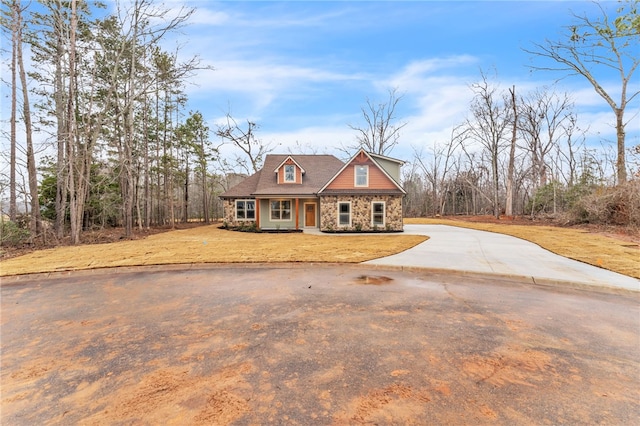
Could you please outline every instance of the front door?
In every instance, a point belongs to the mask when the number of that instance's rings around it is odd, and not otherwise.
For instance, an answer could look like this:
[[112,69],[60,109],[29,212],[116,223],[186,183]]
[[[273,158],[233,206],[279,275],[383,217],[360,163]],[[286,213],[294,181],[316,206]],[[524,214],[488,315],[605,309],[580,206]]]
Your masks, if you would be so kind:
[[316,225],[316,204],[314,203],[307,203],[309,204],[305,204],[305,227],[315,227]]

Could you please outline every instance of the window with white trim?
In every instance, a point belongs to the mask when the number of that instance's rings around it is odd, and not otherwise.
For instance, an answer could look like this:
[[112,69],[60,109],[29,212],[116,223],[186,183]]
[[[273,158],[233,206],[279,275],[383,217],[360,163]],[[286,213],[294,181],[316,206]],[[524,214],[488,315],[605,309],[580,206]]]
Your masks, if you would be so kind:
[[291,200],[271,200],[270,205],[270,216],[271,220],[278,221],[286,221],[291,220]]
[[385,202],[374,201],[372,204],[372,226],[385,226]]
[[255,200],[236,200],[235,203],[236,220],[255,220]]
[[351,202],[338,202],[338,226],[351,226]]
[[284,168],[284,181],[287,182],[295,182],[295,166],[293,165],[285,165]]
[[355,165],[355,171],[354,176],[355,174],[354,185],[357,187],[368,187],[368,175],[369,165]]

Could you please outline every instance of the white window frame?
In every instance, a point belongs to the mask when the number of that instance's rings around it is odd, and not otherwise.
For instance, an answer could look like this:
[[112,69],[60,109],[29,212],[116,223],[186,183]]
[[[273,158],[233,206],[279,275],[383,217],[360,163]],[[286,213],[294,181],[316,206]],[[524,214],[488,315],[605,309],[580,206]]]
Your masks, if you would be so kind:
[[[384,201],[372,201],[371,204],[371,226],[372,228],[376,226],[380,227],[380,226],[384,227],[386,223],[386,202]],[[376,216],[374,205],[376,204],[381,204],[382,206],[382,223],[375,223],[375,214]]]
[[[270,221],[275,222],[290,222],[292,219],[292,199],[269,199],[269,215]],[[280,205],[280,209],[276,210],[273,209],[273,203],[277,201]],[[282,202],[289,202],[289,209],[282,209]],[[282,218],[284,212],[288,210],[289,212],[289,218]],[[279,218],[274,218],[273,215],[275,211],[279,212]]]
[[[254,199],[236,199],[234,205],[235,203],[235,207],[234,211],[235,215],[235,219],[238,221],[255,221],[256,219],[256,202],[258,202]],[[239,218],[238,215],[238,205],[240,202],[245,204],[243,210],[245,214],[245,218]],[[247,202],[253,202],[253,209],[249,211],[246,207]],[[253,218],[248,218],[246,213],[250,211],[253,211]]]
[[[338,201],[337,204],[337,226],[342,227],[346,226],[351,227],[352,225],[352,205],[351,201]],[[341,215],[342,213],[340,207],[343,203],[349,206],[348,219],[348,224],[345,224],[341,223]]]
[[[357,187],[368,187],[369,185],[369,166],[367,165],[355,165],[354,168],[354,186]],[[358,172],[359,168],[362,168],[366,173],[365,177],[366,182],[363,184],[359,184],[358,181]]]
[[[287,164],[283,166],[284,176],[284,182],[291,183],[295,183],[296,179],[296,174],[295,165],[289,164]],[[292,179],[288,179],[287,168],[290,167],[292,168]]]

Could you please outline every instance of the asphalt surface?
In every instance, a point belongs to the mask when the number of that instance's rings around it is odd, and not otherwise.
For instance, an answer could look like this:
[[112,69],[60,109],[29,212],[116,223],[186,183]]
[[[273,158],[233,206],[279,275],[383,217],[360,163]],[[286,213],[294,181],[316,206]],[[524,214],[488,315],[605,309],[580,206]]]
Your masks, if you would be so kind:
[[173,424],[178,425],[243,424],[634,424],[640,416],[640,297],[638,280],[560,257],[520,239],[492,233],[438,225],[406,225],[405,232],[429,234],[429,241],[402,253],[358,265],[191,265],[110,269],[2,278],[0,289],[1,396],[0,424],[22,425],[45,424]]
[[[586,285],[620,288],[629,290],[640,291],[640,280],[560,256],[548,251],[533,243],[517,238],[501,234],[443,225],[404,225],[405,233],[427,235],[431,238],[416,247],[395,255],[365,262],[370,265],[381,265],[401,267],[416,267],[464,272],[470,272],[509,276],[516,278],[528,278],[535,282],[552,283],[574,283]],[[640,270],[640,253],[637,266]]]
[[239,265],[116,269],[3,278],[1,289],[2,394],[0,423],[10,425],[59,424],[176,424],[295,424],[302,425],[335,424],[633,424],[640,416],[639,300],[637,292],[597,292],[571,288],[538,286],[518,280],[418,271],[385,270],[365,265]]

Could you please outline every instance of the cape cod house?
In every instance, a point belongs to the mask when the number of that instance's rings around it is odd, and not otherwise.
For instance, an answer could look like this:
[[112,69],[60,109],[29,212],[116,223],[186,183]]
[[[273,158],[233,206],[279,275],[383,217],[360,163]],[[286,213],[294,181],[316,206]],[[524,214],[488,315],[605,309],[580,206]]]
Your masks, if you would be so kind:
[[255,225],[261,230],[317,228],[323,231],[369,231],[376,230],[399,231],[403,230],[402,202],[405,192],[400,183],[400,169],[404,161],[360,150],[346,163],[331,155],[267,155],[262,169],[219,196],[223,201],[225,223],[229,226]]

